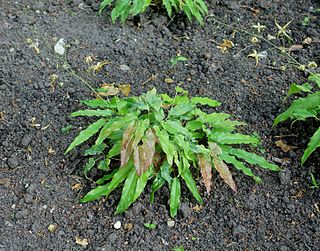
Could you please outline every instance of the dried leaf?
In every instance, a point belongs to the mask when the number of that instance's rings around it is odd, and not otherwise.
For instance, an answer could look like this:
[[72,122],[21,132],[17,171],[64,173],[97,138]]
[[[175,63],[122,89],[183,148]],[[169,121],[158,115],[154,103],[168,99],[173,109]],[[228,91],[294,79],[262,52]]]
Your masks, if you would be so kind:
[[203,154],[198,154],[198,161],[200,168],[201,173],[206,189],[208,194],[210,194],[212,182],[212,167],[211,163],[210,156]]
[[78,191],[78,190],[82,189],[82,185],[79,183],[75,183],[77,184],[72,185],[71,189],[74,190]]
[[234,47],[234,43],[231,40],[223,39],[223,41],[216,47],[219,48],[222,53],[224,53],[228,51],[228,49],[232,49],[230,48]]
[[54,232],[56,230],[57,226],[58,225],[52,224],[51,223],[48,227],[48,231],[50,232]]
[[88,63],[94,62],[93,61],[93,56],[90,55],[85,57],[85,62]]
[[303,45],[295,44],[297,45],[293,45],[291,46],[286,50],[289,52],[295,51],[299,51],[299,50],[303,49]]
[[100,90],[99,95],[104,96],[111,96],[115,95],[119,93],[119,89],[112,84],[109,84],[106,83],[102,84],[99,90]]
[[276,146],[281,148],[283,152],[284,151],[286,153],[290,151],[291,149],[292,151],[292,146],[288,145],[281,140],[279,140],[275,142]]
[[221,177],[224,181],[232,190],[236,192],[237,190],[236,186],[228,167],[220,158],[219,155],[221,154],[221,150],[219,146],[218,145],[214,143],[210,143],[209,145],[211,150],[211,155],[213,159],[215,169],[218,171]]
[[131,223],[125,223],[124,228],[125,230],[130,231],[133,229],[133,224]]
[[173,84],[174,82],[175,81],[171,78],[166,78],[165,77],[164,82],[168,84]]
[[131,86],[129,84],[125,84],[123,85],[119,85],[118,87],[124,96],[125,95],[126,97],[130,94],[131,90]]
[[302,43],[302,44],[309,45],[313,42],[312,39],[313,38],[308,37],[304,39]]
[[156,152],[155,153],[153,159],[153,164],[156,170],[157,169],[159,168],[161,163],[162,163],[162,159],[160,153]]
[[134,160],[135,166],[137,173],[139,176],[151,166],[155,152],[155,148],[156,138],[151,128],[149,128],[145,134],[145,138],[141,141],[144,141],[142,145],[135,148],[134,151]]
[[214,165],[216,169],[217,170],[224,181],[234,192],[237,192],[237,189],[234,181],[227,165],[221,160],[217,158],[215,159],[214,157]]
[[88,68],[89,71],[98,72],[103,68],[103,66],[107,65],[105,64],[110,64],[111,62],[106,60],[104,61],[98,62],[97,64],[93,65]]
[[82,239],[80,237],[76,236],[75,238],[76,240],[76,244],[78,244],[84,247],[85,247],[89,244],[87,239],[86,238]]
[[125,166],[127,163],[134,149],[133,148],[133,143],[135,134],[134,133],[136,129],[136,124],[133,120],[125,131],[123,135],[122,143],[121,148],[120,157],[121,155],[121,167]]

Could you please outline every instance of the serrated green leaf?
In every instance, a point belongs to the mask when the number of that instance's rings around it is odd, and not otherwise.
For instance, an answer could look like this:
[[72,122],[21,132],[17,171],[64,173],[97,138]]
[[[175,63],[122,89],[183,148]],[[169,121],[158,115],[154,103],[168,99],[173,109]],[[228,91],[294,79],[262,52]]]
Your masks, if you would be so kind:
[[157,95],[156,94],[156,90],[154,89],[150,90],[152,91],[146,92],[148,93],[144,95],[144,97],[147,102],[155,111],[159,111],[162,104],[162,102],[161,98]]
[[230,154],[235,156],[246,161],[247,162],[254,165],[258,165],[263,168],[266,169],[273,171],[280,171],[281,169],[276,165],[270,163],[262,157],[256,154],[245,151],[245,150],[233,148],[229,148],[227,152]]
[[101,144],[109,135],[115,131],[119,130],[125,126],[129,124],[129,123],[137,118],[139,114],[139,112],[133,112],[135,113],[131,113],[123,117],[117,117],[110,120],[105,124],[101,130],[99,135],[95,143],[97,145]]
[[109,169],[109,167],[111,160],[107,158],[105,159],[100,161],[97,168],[100,170],[104,171],[108,171]]
[[102,196],[104,196],[108,197],[111,192],[119,186],[119,184],[123,182],[127,177],[130,172],[133,168],[133,160],[129,160],[129,161],[125,167],[118,169],[118,170],[114,175],[112,179],[108,184],[96,187],[84,196],[80,201],[81,202],[87,202],[98,199]]
[[95,145],[94,145],[90,148],[86,150],[85,149],[84,156],[93,155],[97,155],[102,153],[103,151],[107,146],[106,144],[102,143],[103,144]]
[[160,168],[160,173],[162,178],[168,182],[168,184],[171,184],[172,178],[170,175],[172,171],[172,167],[171,166],[166,159],[162,164]]
[[320,126],[311,138],[309,143],[308,144],[307,148],[304,152],[303,156],[301,160],[301,164],[303,165],[309,156],[319,147],[320,147]]
[[304,98],[300,98],[294,101],[293,102],[287,110],[276,117],[273,124],[274,126],[284,121],[290,119],[288,118],[294,119],[295,117],[293,116],[294,112],[297,112],[297,110],[303,110],[310,111],[315,110],[319,108],[320,100],[320,92],[315,92],[317,93],[311,94]]
[[178,210],[180,206],[180,202],[181,190],[180,183],[178,177],[174,177],[176,178],[173,178],[170,186],[170,213],[171,217],[175,217],[177,214],[177,210]]
[[100,109],[96,110],[81,110],[71,113],[70,117],[85,116],[95,116],[108,117],[112,115],[112,111],[107,109],[103,110],[99,110]]
[[121,150],[121,141],[117,141],[112,147],[109,151],[107,155],[106,156],[107,158],[111,158],[120,154]]
[[164,130],[160,130],[159,127],[155,126],[154,128],[160,144],[162,149],[165,153],[167,157],[167,160],[170,165],[172,165],[174,156],[177,154],[176,151],[175,145],[170,141],[168,133]]
[[[111,13],[111,16],[112,22],[115,22],[118,17],[120,17],[128,11],[127,8],[128,7],[130,7],[130,1],[128,0],[117,0],[116,4]],[[124,18],[123,16],[122,18]]]
[[183,135],[179,134],[174,136],[174,142],[182,149],[183,149],[184,156],[190,161],[195,161],[195,156],[192,152],[191,150],[190,143],[186,141],[185,140]]
[[[293,119],[298,120],[303,120],[303,121],[307,119],[307,118],[316,117],[317,115],[317,110],[315,109],[316,110],[311,110],[309,111],[305,109],[298,109],[297,107],[297,109],[293,111],[290,117]],[[320,99],[319,101],[319,106],[320,104]]]
[[159,121],[159,122],[163,120],[164,120],[165,116],[164,111],[161,107],[159,111],[154,111],[154,114],[153,112],[155,119],[155,120]]
[[96,162],[94,158],[89,158],[88,162],[84,165],[83,170],[83,172],[85,176],[86,178],[88,174],[91,170],[95,164],[95,162]]
[[257,183],[261,183],[261,179],[257,176],[254,175],[251,169],[247,167],[241,162],[235,158],[235,157],[228,154],[224,152],[221,153],[220,158],[224,161],[229,164],[232,164],[236,169],[241,171],[248,176],[252,177]]
[[104,10],[107,6],[113,2],[113,0],[103,0],[100,4],[99,10],[100,12]]
[[134,16],[138,14],[143,12],[145,8],[145,2],[147,1],[141,0],[133,0],[132,3],[132,7],[130,11],[130,13],[133,17]]
[[169,117],[178,117],[183,115],[187,113],[193,109],[194,109],[194,105],[190,103],[184,103],[186,104],[181,103],[170,109],[168,116]]
[[318,73],[316,74],[311,74],[308,78],[309,81],[312,81],[316,83],[319,88],[320,88],[320,74]]
[[245,135],[238,133],[219,132],[215,132],[210,135],[209,140],[217,142],[221,144],[251,144],[256,145],[260,143],[259,139],[253,136]]
[[79,134],[69,146],[65,152],[65,154],[66,154],[79,145],[86,141],[99,131],[102,126],[106,123],[106,119],[102,118],[88,126],[85,130],[81,131]]
[[199,118],[196,120],[203,122],[201,123],[206,123],[215,125],[215,123],[220,123],[224,121],[229,118],[230,118],[231,115],[230,114],[222,113],[213,113],[209,114],[204,113],[200,114],[199,113]]
[[293,94],[300,93],[301,91],[304,92],[311,92],[312,88],[312,86],[308,83],[304,83],[303,85],[299,85],[294,83],[292,84],[291,84],[287,94],[288,97]]
[[170,0],[163,0],[163,4],[165,7],[167,11],[169,17],[173,16],[172,15],[172,6],[170,2]]
[[160,94],[159,96],[161,97],[162,101],[169,104],[169,105],[173,104],[174,99],[169,96],[170,95],[164,94]]
[[129,174],[125,181],[121,196],[120,201],[117,207],[115,214],[118,214],[123,212],[132,204],[134,195],[136,190],[138,178],[140,177],[137,174],[135,169],[132,169]]
[[150,166],[147,170],[140,175],[137,181],[137,184],[133,198],[133,202],[137,200],[143,191],[146,185],[149,178],[150,177],[153,175],[154,171],[154,170],[153,166]]
[[212,107],[216,107],[221,105],[221,103],[215,100],[205,97],[194,97],[192,98],[191,99],[191,103],[196,104],[207,105]]
[[176,105],[181,105],[181,106],[185,104],[191,104],[190,101],[189,97],[187,96],[177,96],[174,98],[174,102],[172,102]]
[[205,147],[202,145],[200,145],[190,144],[191,150],[193,153],[200,154],[200,153],[205,154],[210,153],[210,150]]
[[116,108],[116,105],[109,101],[101,99],[95,99],[91,100],[87,100],[79,101],[82,103],[87,106],[91,108],[107,108],[112,109]]
[[[196,200],[201,204],[203,204],[203,201],[199,192],[197,188],[196,182],[195,181],[193,177],[188,168],[185,167],[184,170],[183,174],[182,172],[181,175],[182,179],[184,180],[188,188]],[[184,165],[186,165],[186,162],[183,161]]]
[[176,135],[182,134],[186,136],[190,137],[190,134],[187,129],[182,126],[180,121],[174,120],[168,120],[161,122],[161,126],[168,132],[171,134]]
[[154,196],[155,192],[159,190],[165,183],[166,182],[164,178],[162,177],[160,172],[159,172],[154,179],[153,182],[151,189],[152,190],[150,196],[150,203],[153,203],[154,201]]
[[191,131],[195,131],[201,129],[202,129],[202,124],[203,126],[202,122],[195,120],[191,120],[193,121],[190,121],[186,124],[186,128]]

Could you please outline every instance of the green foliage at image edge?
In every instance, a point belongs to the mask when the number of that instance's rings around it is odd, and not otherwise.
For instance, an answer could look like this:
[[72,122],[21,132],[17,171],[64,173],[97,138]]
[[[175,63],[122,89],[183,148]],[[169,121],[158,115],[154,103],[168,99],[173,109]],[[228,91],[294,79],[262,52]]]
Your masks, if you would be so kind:
[[[112,10],[111,15],[112,21],[115,22],[119,18],[123,22],[130,16],[135,16],[139,14],[144,12],[150,5],[157,5],[158,1],[144,0],[103,0],[100,5],[100,13],[109,6],[112,6]],[[166,10],[169,17],[172,17],[174,11],[181,11],[185,13],[190,22],[194,17],[201,24],[203,24],[203,16],[207,14],[208,10],[203,0],[163,0],[159,3],[164,6]]]
[[[282,113],[275,118],[274,122],[274,126],[280,123],[290,119],[294,122],[299,121],[304,121],[311,118],[319,119],[320,109],[320,90],[319,92],[320,84],[320,74],[311,74],[308,79],[309,81],[314,83],[316,87],[316,92],[311,91],[314,89],[313,85],[308,82],[301,85],[294,83],[290,86],[287,97],[294,94],[305,93],[309,94],[305,97],[299,98],[293,101],[287,110]],[[305,151],[301,159],[301,165],[303,165],[309,157],[320,145],[320,126],[315,132],[311,138]]]

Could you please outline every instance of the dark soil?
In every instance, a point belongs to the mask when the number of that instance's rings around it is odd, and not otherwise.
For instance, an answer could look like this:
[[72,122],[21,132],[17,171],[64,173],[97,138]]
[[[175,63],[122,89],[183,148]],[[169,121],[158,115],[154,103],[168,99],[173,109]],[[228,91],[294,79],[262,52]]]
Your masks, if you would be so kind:
[[[319,152],[315,153],[302,168],[299,160],[314,129],[320,123],[295,123],[291,129],[289,122],[272,129],[272,120],[289,105],[283,99],[291,82],[306,81],[306,75],[291,66],[285,56],[264,41],[254,45],[250,42],[250,36],[217,23],[209,16],[203,27],[188,22],[182,14],[170,21],[163,12],[149,11],[136,20],[131,19],[124,24],[111,24],[109,12],[97,17],[98,1],[28,0],[1,0],[0,7],[0,108],[1,115],[0,128],[0,250],[170,250],[181,245],[186,250],[320,250],[320,202],[319,190],[310,189],[310,171],[319,179]],[[218,176],[214,178],[213,195],[205,197],[206,204],[200,211],[194,210],[196,203],[185,191],[181,209],[176,219],[174,227],[168,227],[168,190],[162,189],[153,205],[149,205],[149,196],[146,192],[125,214],[114,216],[115,206],[121,191],[117,191],[108,200],[84,204],[77,202],[91,187],[91,183],[82,177],[81,167],[85,160],[81,155],[81,147],[64,157],[63,152],[74,137],[89,121],[72,119],[67,115],[81,107],[79,100],[90,98],[92,94],[80,80],[66,72],[61,61],[53,51],[53,47],[59,38],[64,38],[68,45],[66,59],[73,69],[95,87],[103,82],[131,84],[133,94],[140,94],[155,86],[159,92],[173,93],[175,86],[179,84],[193,95],[207,96],[222,101],[221,111],[230,113],[248,123],[247,132],[259,132],[265,149],[264,156],[282,166],[283,170],[279,173],[255,170],[265,181],[259,186],[249,178],[234,171],[235,179],[238,185],[238,193],[234,195]],[[319,48],[320,14],[312,11],[319,7],[319,1],[314,0],[260,1],[218,1],[212,0],[208,3],[210,12],[217,20],[255,32],[251,26],[259,22],[268,27],[263,31],[264,36],[277,34],[274,18],[282,25],[294,19],[288,28],[294,44],[301,44],[306,37],[312,38],[314,42],[290,54],[304,65],[313,60],[320,66]],[[260,61],[257,68],[253,59],[247,57],[254,48],[259,51],[268,50],[268,57]],[[223,55],[216,46],[223,39],[231,39],[236,46]],[[274,144],[280,135],[289,135],[281,138],[287,143],[296,147],[286,154]],[[104,60],[111,61],[99,73],[87,72],[89,65]],[[172,68],[169,61],[179,52],[188,58],[188,62],[180,62]],[[74,126],[69,134],[62,133],[61,128],[70,124]],[[158,225],[153,231],[143,227],[147,221]],[[76,243],[76,238],[88,240],[86,248]],[[39,54],[27,43],[38,41]],[[304,27],[301,23],[305,16],[309,16],[310,24]],[[118,219],[123,226],[117,231],[113,226]],[[87,65],[84,59],[91,55],[95,61]],[[174,79],[175,84],[168,84],[163,81],[167,77]],[[59,77],[55,84],[50,83],[53,73]],[[54,224],[57,228],[53,232],[48,231],[49,224]],[[81,184],[82,190],[72,190],[74,184]],[[156,79],[146,81],[156,74]],[[287,66],[283,72],[280,66]],[[122,64],[130,68],[120,68]]]

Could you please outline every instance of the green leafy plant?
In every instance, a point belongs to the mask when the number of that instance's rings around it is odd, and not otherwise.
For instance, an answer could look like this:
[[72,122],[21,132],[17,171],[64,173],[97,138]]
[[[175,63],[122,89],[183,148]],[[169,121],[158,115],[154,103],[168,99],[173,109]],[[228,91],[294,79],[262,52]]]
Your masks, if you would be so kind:
[[94,166],[105,174],[95,182],[98,186],[92,190],[82,198],[80,202],[86,202],[98,199],[104,196],[108,197],[112,191],[123,184],[122,195],[115,213],[124,212],[142,193],[148,181],[152,180],[152,191],[150,199],[153,203],[155,193],[167,182],[170,192],[169,204],[171,217],[175,216],[180,205],[181,195],[181,182],[183,181],[194,197],[199,203],[203,204],[194,176],[198,178],[199,171],[207,192],[211,192],[212,177],[214,170],[218,173],[226,184],[235,192],[236,186],[227,163],[251,177],[257,182],[261,181],[244,162],[277,172],[279,167],[270,163],[257,154],[233,147],[232,145],[248,144],[254,147],[258,145],[260,140],[256,137],[234,132],[238,126],[244,125],[244,123],[232,120],[229,114],[214,112],[209,114],[201,110],[201,106],[216,107],[221,103],[209,98],[203,97],[197,97],[189,98],[187,91],[177,87],[175,97],[171,97],[166,94],[157,94],[155,89],[136,97],[122,98],[115,96],[109,100],[96,99],[81,101],[91,109],[74,112],[71,116],[92,116],[101,117],[78,134],[66,151],[66,154],[77,146],[97,135],[96,139],[92,146],[84,152],[84,156],[91,156],[83,170],[86,177]]
[[155,229],[157,225],[153,223],[144,223],[144,226],[149,229]]
[[[294,122],[300,120],[304,121],[309,118],[313,118],[318,119],[320,112],[320,90],[319,92],[320,84],[320,74],[313,74],[309,76],[308,80],[315,83],[317,91],[312,92],[313,86],[309,83],[305,83],[301,85],[295,84],[295,83],[290,86],[287,96],[303,92],[309,94],[305,97],[296,99],[292,103],[287,110],[282,113],[276,117],[274,121],[274,125],[278,124],[289,119],[293,120]],[[316,131],[311,138],[307,147],[301,159],[302,166],[308,158],[320,145],[320,126]]]
[[160,1],[142,0],[102,0],[100,6],[100,12],[104,10],[108,6],[113,5],[113,8],[111,14],[112,21],[115,22],[119,18],[123,22],[130,16],[135,16],[139,14],[144,12],[150,5],[164,5],[165,8],[169,16],[172,17],[173,11],[183,11],[191,22],[194,16],[200,24],[203,24],[203,15],[207,14],[208,10],[203,0],[164,0]]
[[187,58],[183,56],[178,55],[174,58],[170,59],[170,62],[173,67],[175,65],[179,62],[181,62],[189,60]]
[[182,246],[178,246],[180,247],[176,247],[171,250],[175,251],[185,251],[184,247]]

